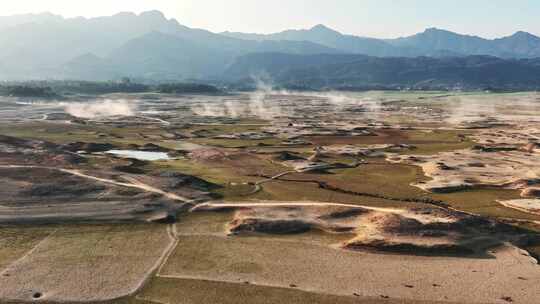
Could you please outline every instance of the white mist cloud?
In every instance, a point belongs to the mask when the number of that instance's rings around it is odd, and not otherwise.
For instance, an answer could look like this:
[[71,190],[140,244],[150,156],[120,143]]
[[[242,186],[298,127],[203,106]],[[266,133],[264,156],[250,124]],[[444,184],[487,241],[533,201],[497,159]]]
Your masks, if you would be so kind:
[[200,116],[219,117],[229,117],[233,118],[244,117],[257,117],[263,119],[268,120],[282,116],[286,116],[287,113],[279,103],[279,100],[267,98],[271,95],[287,95],[288,93],[284,91],[274,91],[270,82],[259,79],[261,78],[253,77],[257,85],[257,90],[248,94],[248,100],[236,100],[230,101],[205,103],[194,105],[191,109],[193,113]]
[[488,117],[496,115],[496,100],[491,99],[481,96],[455,96],[446,101],[449,108],[449,115],[446,119],[446,122],[453,124],[459,124],[469,122],[473,122],[482,120]]
[[134,116],[136,111],[136,105],[126,100],[113,100],[107,99],[107,100],[82,103],[68,103],[64,104],[64,111],[67,113],[80,118],[94,118],[116,116]]
[[381,111],[381,101],[378,95],[368,94],[365,96],[358,96],[354,94],[334,91],[322,92],[299,92],[284,90],[275,90],[269,77],[263,75],[259,77],[253,75],[252,78],[256,84],[256,90],[247,95],[248,100],[239,100],[219,102],[210,102],[193,105],[191,109],[195,115],[213,117],[229,117],[233,118],[244,117],[257,117],[266,120],[270,120],[281,117],[289,117],[294,115],[294,106],[288,102],[287,97],[298,96],[312,98],[312,100],[303,100],[301,104],[326,102],[333,106],[333,111],[339,111],[347,107],[362,107],[376,115]]

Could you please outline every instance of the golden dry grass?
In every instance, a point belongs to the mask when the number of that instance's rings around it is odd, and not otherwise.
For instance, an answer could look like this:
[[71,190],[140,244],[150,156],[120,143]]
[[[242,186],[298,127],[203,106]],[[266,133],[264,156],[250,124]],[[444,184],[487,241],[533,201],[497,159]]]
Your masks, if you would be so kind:
[[38,292],[42,294],[42,298],[48,301],[74,302],[81,301],[94,301],[112,299],[127,295],[136,289],[159,259],[171,241],[164,226],[136,224],[134,225],[112,225],[70,226],[57,227],[54,231],[27,255],[5,268],[0,279],[0,298],[21,301],[31,301],[34,294]]

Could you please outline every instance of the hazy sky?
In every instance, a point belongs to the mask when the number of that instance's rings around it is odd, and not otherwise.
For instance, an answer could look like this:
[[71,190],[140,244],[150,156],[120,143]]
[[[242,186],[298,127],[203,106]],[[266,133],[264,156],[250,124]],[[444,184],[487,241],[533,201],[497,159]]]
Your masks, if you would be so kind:
[[90,0],[2,0],[0,14],[5,15],[48,11],[68,17],[81,16],[90,17],[114,14],[121,11],[132,11],[137,13],[147,10],[161,10],[168,18],[175,18],[182,24],[192,27],[204,28],[217,32],[228,30],[235,31],[267,33],[292,28],[306,28],[321,23],[345,33],[386,38],[408,35],[421,31],[428,27],[437,27],[468,34],[474,34],[490,38],[512,34],[518,30],[524,30],[540,35],[540,1],[536,0],[344,0]]

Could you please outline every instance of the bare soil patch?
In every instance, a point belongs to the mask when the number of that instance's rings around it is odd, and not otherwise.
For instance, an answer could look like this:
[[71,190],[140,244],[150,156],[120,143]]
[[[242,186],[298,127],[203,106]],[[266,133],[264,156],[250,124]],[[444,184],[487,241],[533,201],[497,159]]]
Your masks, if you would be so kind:
[[39,299],[56,302],[86,302],[110,300],[130,294],[138,289],[172,240],[166,231],[166,227],[159,225],[116,225],[114,226],[60,227],[56,232],[45,239],[27,255],[5,268],[0,275],[0,299],[7,301],[17,301],[28,302],[36,299],[38,293]]

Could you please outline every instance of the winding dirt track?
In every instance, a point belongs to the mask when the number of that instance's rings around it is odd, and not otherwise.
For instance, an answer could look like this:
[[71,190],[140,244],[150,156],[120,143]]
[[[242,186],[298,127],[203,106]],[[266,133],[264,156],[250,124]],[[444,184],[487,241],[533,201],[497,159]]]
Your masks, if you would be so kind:
[[257,182],[254,184],[258,186],[268,182],[270,182],[274,180],[278,179],[281,177],[285,176],[289,174],[295,173],[298,171],[290,170],[278,174],[269,178]]
[[42,169],[59,171],[65,173],[84,178],[104,183],[111,184],[124,187],[136,188],[144,191],[158,194],[162,195],[172,200],[178,201],[186,203],[192,202],[192,200],[188,198],[183,197],[173,193],[164,191],[162,190],[141,182],[131,177],[122,177],[130,182],[128,183],[119,182],[114,180],[97,177],[85,174],[79,170],[58,168],[53,167],[39,166],[11,165],[0,165],[0,168],[25,168]]
[[161,256],[157,259],[155,263],[150,270],[147,271],[144,277],[137,285],[132,291],[129,295],[133,296],[137,294],[146,284],[154,275],[158,275],[161,270],[164,266],[173,252],[176,248],[180,240],[179,240],[177,231],[176,224],[171,224],[167,226],[167,233],[169,237],[170,241],[169,245],[165,248]]
[[158,118],[151,117],[145,116],[136,116],[138,117],[150,120],[155,121],[167,126],[171,125],[171,123],[165,120]]

